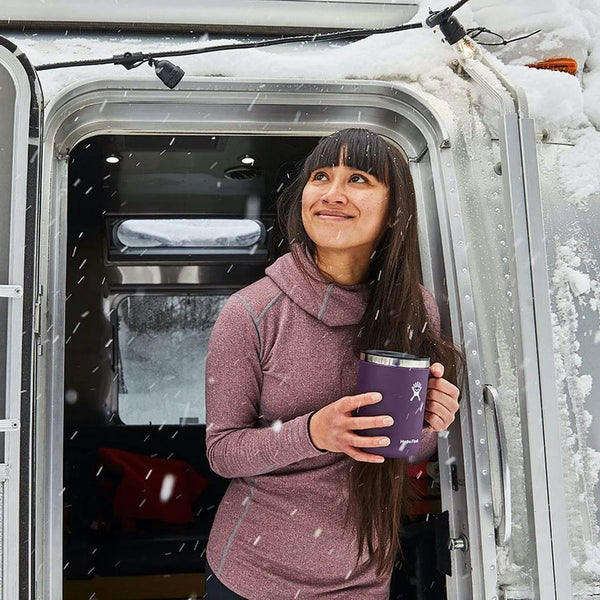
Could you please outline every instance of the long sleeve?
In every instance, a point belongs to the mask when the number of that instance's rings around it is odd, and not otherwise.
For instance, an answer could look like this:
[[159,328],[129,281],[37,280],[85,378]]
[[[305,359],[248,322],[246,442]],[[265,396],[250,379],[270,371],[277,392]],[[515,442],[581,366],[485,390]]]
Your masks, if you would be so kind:
[[206,421],[206,437],[207,459],[214,472],[226,478],[232,478],[259,475],[304,459],[322,455],[322,451],[315,447],[309,435],[308,422],[311,412],[285,422],[276,421],[268,427],[259,427],[260,401],[262,382],[262,370],[260,361],[261,341],[258,329],[259,325],[239,298],[234,295],[227,300],[212,329],[207,349],[205,379]]
[[[437,448],[438,432],[424,429],[422,432],[422,438],[418,453],[412,456],[408,460],[409,464],[416,464],[426,460],[433,455]],[[436,301],[434,297],[426,288],[422,287],[421,289],[423,293],[424,300],[434,331],[439,335],[441,330],[439,309]]]

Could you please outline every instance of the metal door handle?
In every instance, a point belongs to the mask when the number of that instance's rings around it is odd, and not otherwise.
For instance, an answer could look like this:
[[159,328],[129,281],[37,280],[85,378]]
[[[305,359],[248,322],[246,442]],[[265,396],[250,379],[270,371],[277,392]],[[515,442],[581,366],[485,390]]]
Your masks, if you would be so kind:
[[512,515],[510,477],[505,431],[498,401],[499,396],[495,387],[487,384],[483,386],[484,392],[484,400],[492,410],[494,417],[495,431],[498,442],[499,470],[499,476],[501,481],[502,501],[502,511],[497,511],[494,506],[494,521],[496,537],[496,544],[499,546],[506,546],[510,542],[512,526]]

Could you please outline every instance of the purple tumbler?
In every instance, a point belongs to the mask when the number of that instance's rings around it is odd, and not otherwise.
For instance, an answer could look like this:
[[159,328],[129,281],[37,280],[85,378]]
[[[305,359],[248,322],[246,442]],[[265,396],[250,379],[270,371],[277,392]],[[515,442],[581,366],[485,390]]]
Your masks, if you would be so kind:
[[362,451],[390,458],[405,458],[417,453],[421,443],[422,430],[424,426],[424,414],[430,363],[429,357],[416,356],[411,354],[382,350],[369,350],[360,353],[356,394],[371,392],[378,392],[382,394],[382,400],[374,404],[369,404],[358,408],[353,412],[354,416],[370,416],[391,415],[394,420],[393,426],[377,427],[361,430],[354,430],[356,434],[370,436],[385,436],[390,438],[390,444],[385,447],[360,447]]

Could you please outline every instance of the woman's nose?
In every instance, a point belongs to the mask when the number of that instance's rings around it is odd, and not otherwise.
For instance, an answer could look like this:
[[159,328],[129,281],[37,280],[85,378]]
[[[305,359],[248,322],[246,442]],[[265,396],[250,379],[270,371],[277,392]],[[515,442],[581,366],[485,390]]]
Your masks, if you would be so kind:
[[343,183],[334,180],[323,193],[322,198],[323,200],[334,201],[347,201],[347,198]]

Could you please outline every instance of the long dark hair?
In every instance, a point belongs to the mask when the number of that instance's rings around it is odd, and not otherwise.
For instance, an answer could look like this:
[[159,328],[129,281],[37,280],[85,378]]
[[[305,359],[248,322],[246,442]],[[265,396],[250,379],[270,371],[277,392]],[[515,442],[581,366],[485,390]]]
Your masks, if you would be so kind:
[[[444,367],[443,377],[461,389],[464,377],[465,355],[448,337],[435,332],[425,306],[420,286],[422,278],[418,239],[416,199],[408,164],[400,151],[382,137],[366,129],[351,128],[342,130],[322,139],[305,160],[301,169],[277,199],[278,226],[289,248],[294,243],[304,245],[315,259],[316,245],[306,232],[302,220],[302,191],[315,169],[341,164],[371,174],[389,187],[389,201],[387,219],[370,262],[367,278],[369,289],[367,305],[354,339],[353,350],[357,360],[361,351],[372,348],[378,348],[429,356],[432,364],[439,361]],[[403,559],[400,535],[404,517],[414,517],[409,504],[415,495],[406,473],[406,459],[388,459],[381,464],[349,460],[348,480],[349,496],[345,523],[354,527],[359,549],[355,567],[359,564],[366,542],[370,564],[377,563],[377,575],[390,574],[397,559]],[[307,272],[292,253],[300,270]]]

